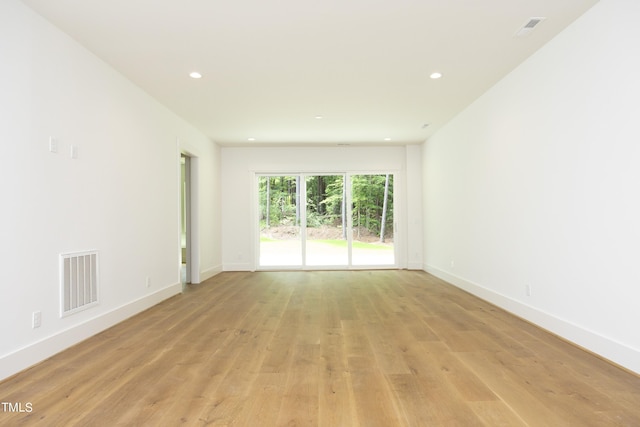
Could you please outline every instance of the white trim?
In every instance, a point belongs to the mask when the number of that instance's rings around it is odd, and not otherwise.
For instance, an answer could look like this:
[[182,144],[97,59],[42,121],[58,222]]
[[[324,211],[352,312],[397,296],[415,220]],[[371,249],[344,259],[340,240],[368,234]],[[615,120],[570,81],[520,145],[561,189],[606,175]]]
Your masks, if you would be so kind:
[[190,212],[190,251],[191,263],[190,267],[191,271],[190,278],[192,284],[199,284],[202,280],[200,273],[201,255],[200,228],[200,157],[187,151],[182,152],[190,157],[190,174],[189,181],[190,191],[189,200],[190,206],[188,211]]
[[475,283],[432,266],[426,264],[424,271],[499,307],[540,327],[552,333],[631,371],[640,374],[640,349],[633,348],[562,318],[488,289],[479,284]]
[[200,272],[200,278],[201,282],[209,279],[222,272],[223,270],[222,265],[218,265],[207,269]]
[[422,263],[418,262],[408,262],[406,269],[411,270],[421,270],[426,271],[426,269],[424,268]]
[[223,271],[256,271],[256,269],[252,262],[239,262],[237,263],[225,263],[223,266]]
[[126,304],[65,330],[59,332],[13,352],[0,357],[0,380],[7,378],[68,348],[109,328],[173,296],[181,293],[181,284],[179,282],[156,292]]
[[189,207],[187,210],[189,217],[189,238],[187,244],[189,245],[188,252],[190,270],[188,275],[192,284],[197,284],[204,280],[201,276],[200,267],[200,214],[199,210],[200,202],[200,159],[198,154],[191,150],[178,137],[177,142],[177,175],[179,184],[178,187],[178,243],[178,279],[181,280],[181,254],[182,216],[181,193],[182,189],[181,160],[182,155],[189,157],[189,195],[188,199]]

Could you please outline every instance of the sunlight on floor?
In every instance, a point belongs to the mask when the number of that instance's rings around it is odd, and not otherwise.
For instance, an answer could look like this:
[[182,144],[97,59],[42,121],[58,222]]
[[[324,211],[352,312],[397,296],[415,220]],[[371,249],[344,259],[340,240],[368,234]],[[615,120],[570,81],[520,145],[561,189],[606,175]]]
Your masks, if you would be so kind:
[[[302,266],[301,240],[263,240],[260,244],[260,266]],[[311,266],[348,266],[348,259],[346,241],[318,240],[307,240],[306,265]],[[391,266],[395,265],[393,245],[355,242],[352,251],[352,265],[359,266],[376,266],[387,265]]]

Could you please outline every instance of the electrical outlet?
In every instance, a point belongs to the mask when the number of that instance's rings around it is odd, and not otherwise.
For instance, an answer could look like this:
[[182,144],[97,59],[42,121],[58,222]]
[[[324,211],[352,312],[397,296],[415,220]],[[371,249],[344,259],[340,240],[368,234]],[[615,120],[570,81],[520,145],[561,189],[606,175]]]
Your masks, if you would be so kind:
[[149,288],[150,288],[151,284],[150,278],[148,275],[146,278],[146,287]]
[[455,263],[453,259],[450,261],[450,265],[452,269],[453,268],[455,267]]
[[39,328],[41,325],[42,319],[40,310],[35,312],[33,312],[32,317],[32,328]]
[[526,285],[526,290],[525,288],[526,294],[526,296],[531,296],[532,288],[531,290],[531,285]]

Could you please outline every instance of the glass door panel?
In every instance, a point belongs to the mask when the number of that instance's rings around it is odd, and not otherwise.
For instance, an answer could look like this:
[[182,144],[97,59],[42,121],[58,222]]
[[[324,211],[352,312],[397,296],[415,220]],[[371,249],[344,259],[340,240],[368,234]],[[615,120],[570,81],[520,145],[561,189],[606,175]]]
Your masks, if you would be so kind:
[[306,238],[305,265],[312,266],[348,266],[348,252],[345,207],[344,175],[314,175],[305,177],[306,189]]
[[360,174],[308,175],[304,174],[278,175],[258,175],[259,225],[259,267],[273,268],[372,267],[396,267],[394,244],[394,174],[378,174]]
[[362,175],[351,175],[352,233],[352,266],[368,266],[395,265],[394,234],[393,174],[364,174]]
[[258,176],[260,242],[259,247],[259,266],[264,267],[300,267],[303,263],[300,217],[300,177],[295,175],[288,176]]

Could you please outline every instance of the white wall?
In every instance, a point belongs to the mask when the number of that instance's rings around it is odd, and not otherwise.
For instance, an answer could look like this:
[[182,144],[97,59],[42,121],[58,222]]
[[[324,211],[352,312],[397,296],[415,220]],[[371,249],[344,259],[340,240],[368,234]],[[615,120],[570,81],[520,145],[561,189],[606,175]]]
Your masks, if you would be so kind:
[[[219,217],[219,149],[200,133],[173,114],[90,53],[16,0],[3,0],[0,4],[0,115],[2,207],[0,211],[0,259],[3,275],[0,285],[0,378],[4,378],[133,314],[179,292],[179,151],[184,148],[199,156],[201,188],[199,196],[201,267],[205,276],[221,266]],[[62,319],[59,315],[59,253],[96,249],[100,254],[100,306]],[[32,330],[31,319],[34,311],[42,311],[42,327]],[[59,153],[49,153],[49,136],[58,138]],[[78,146],[78,159],[70,159],[70,145]],[[145,287],[149,276],[151,287]]]
[[640,140],[637,125],[640,114],[640,58],[638,54],[640,3],[634,0],[603,0],[433,136],[424,146],[425,269],[502,306],[629,369],[640,372],[640,311],[637,306],[640,299]]
[[[256,266],[256,229],[254,189],[256,172],[273,173],[284,173],[363,172],[397,172],[397,187],[395,210],[400,235],[396,236],[394,243],[399,246],[398,255],[401,267],[406,268],[408,264],[407,249],[412,248],[411,257],[414,265],[420,264],[422,250],[420,241],[421,235],[413,229],[408,229],[407,197],[421,206],[421,194],[414,185],[407,186],[406,177],[415,178],[419,173],[414,170],[422,165],[413,161],[407,162],[407,147],[336,147],[294,148],[240,148],[222,147],[223,200],[222,213],[224,226],[223,233],[223,270],[253,270]],[[419,147],[411,149],[413,153],[419,152]],[[411,212],[412,224],[415,213]]]

